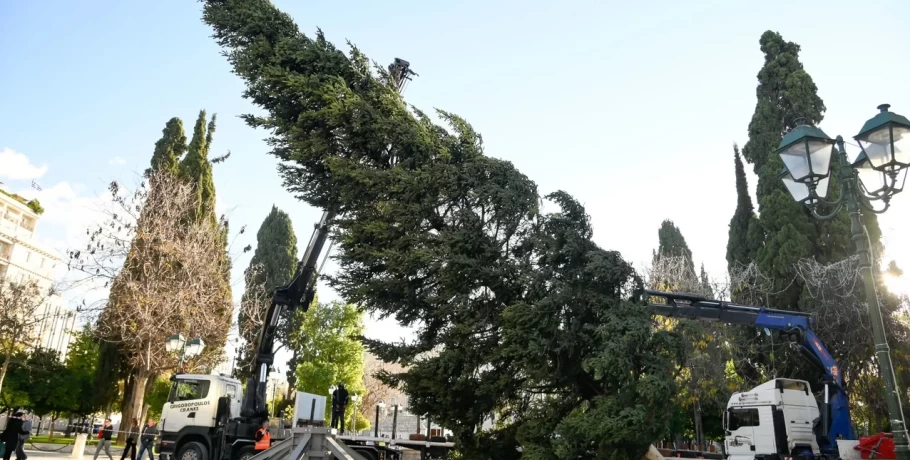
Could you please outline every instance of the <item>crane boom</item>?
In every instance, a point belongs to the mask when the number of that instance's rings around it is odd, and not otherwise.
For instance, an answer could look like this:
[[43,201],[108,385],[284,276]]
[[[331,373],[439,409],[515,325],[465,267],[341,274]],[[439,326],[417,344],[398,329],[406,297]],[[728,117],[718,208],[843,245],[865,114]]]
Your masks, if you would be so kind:
[[856,439],[850,419],[848,401],[841,369],[823,344],[811,329],[812,317],[806,313],[744,305],[687,294],[673,293],[651,290],[644,290],[647,296],[666,299],[666,303],[652,302],[648,303],[655,314],[668,317],[714,321],[730,324],[745,325],[778,331],[781,336],[800,345],[801,354],[822,371],[826,399],[823,407],[826,413],[822,417],[822,432],[828,434],[821,444],[824,450],[836,449],[836,439]]

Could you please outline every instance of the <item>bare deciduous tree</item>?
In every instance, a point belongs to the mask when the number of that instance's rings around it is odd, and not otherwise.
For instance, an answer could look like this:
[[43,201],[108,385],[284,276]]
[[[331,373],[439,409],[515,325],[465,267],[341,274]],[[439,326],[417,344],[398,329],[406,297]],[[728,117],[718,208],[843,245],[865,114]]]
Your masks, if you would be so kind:
[[117,343],[133,372],[134,384],[123,410],[125,420],[142,411],[146,385],[162,372],[175,369],[179,358],[167,352],[163,344],[168,336],[179,333],[189,338],[203,338],[207,351],[186,364],[187,369],[210,368],[222,359],[223,347],[231,322],[232,304],[225,278],[228,260],[224,256],[224,228],[216,219],[192,218],[199,207],[196,194],[191,184],[166,171],[153,172],[135,193],[126,193],[115,183],[110,187],[116,209],[108,213],[110,219],[93,232],[89,232],[90,242],[84,251],[73,251],[70,255],[70,266],[83,274],[82,283],[98,283],[101,279],[111,290],[104,308],[91,307],[88,311],[97,313],[97,332],[103,340]]
[[[264,282],[259,284],[253,280],[261,279],[260,274],[265,268],[260,264],[249,267],[244,273],[246,289],[243,300],[239,305],[239,309],[237,329],[239,337],[257,337],[262,326],[271,301],[271,295]],[[238,358],[237,366],[243,375],[248,375],[252,364],[252,359],[256,356],[255,344],[244,342],[240,345],[246,349]]]
[[0,367],[0,390],[2,390],[3,382],[9,367],[12,355],[24,346],[25,342],[32,338],[38,331],[38,326],[50,316],[50,311],[47,307],[49,299],[57,294],[54,288],[42,289],[37,282],[31,280],[15,281],[5,273],[0,276],[0,357],[3,361]]

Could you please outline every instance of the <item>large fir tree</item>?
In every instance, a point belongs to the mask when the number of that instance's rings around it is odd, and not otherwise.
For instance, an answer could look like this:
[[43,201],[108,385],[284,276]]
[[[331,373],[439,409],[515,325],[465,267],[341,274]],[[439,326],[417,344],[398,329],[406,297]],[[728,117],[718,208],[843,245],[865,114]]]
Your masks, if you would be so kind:
[[[635,458],[668,427],[660,414],[675,388],[674,374],[683,350],[676,334],[652,331],[649,311],[641,301],[642,282],[618,253],[601,249],[591,241],[592,229],[582,206],[562,192],[550,196],[562,208],[557,213],[541,216],[536,185],[510,164],[484,155],[481,137],[465,120],[445,112],[437,112],[447,127],[437,126],[422,111],[410,111],[381,67],[374,76],[369,60],[354,47],[349,57],[327,42],[321,32],[311,39],[300,32],[291,19],[266,0],[206,1],[204,15],[237,74],[247,82],[246,96],[265,110],[263,115],[245,117],[251,125],[272,130],[273,154],[283,161],[280,170],[289,189],[312,206],[337,208],[336,229],[340,274],[332,281],[345,299],[372,312],[418,327],[416,340],[405,343],[365,342],[372,352],[384,359],[409,365],[408,371],[385,379],[404,386],[413,412],[426,413],[453,432],[467,459]],[[477,430],[493,414],[504,416],[491,433]],[[525,449],[522,455],[516,449],[519,437]]]

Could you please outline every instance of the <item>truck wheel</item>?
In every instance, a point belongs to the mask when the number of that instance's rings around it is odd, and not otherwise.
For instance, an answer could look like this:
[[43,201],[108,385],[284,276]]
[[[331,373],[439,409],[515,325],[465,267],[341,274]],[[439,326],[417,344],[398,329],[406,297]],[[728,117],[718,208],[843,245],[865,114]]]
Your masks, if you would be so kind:
[[241,448],[233,455],[232,460],[247,460],[256,454],[256,452],[253,446],[245,446]]
[[207,448],[202,444],[198,442],[189,442],[182,446],[179,450],[175,460],[208,460],[208,455]]

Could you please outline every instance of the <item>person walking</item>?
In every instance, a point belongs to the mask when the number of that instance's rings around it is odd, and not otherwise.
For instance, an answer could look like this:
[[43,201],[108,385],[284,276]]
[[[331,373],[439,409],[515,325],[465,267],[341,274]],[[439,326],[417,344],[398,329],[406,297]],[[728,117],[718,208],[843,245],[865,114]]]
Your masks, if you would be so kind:
[[138,460],[142,460],[145,452],[147,451],[149,456],[149,460],[155,460],[153,450],[155,440],[158,434],[158,429],[153,418],[148,418],[146,426],[143,427],[140,442],[141,442],[138,454]]
[[23,412],[17,412],[12,415],[14,416],[8,418],[6,428],[0,435],[0,439],[4,444],[3,460],[10,460],[11,457],[14,451],[18,449],[20,440],[23,433]]
[[126,444],[121,457],[121,460],[125,460],[128,454],[132,460],[136,460],[137,440],[138,440],[140,427],[137,419],[133,417],[127,436]]
[[262,451],[266,450],[271,447],[269,428],[269,421],[267,420],[262,423],[261,428],[257,430],[254,437],[255,441],[254,450],[257,451]]
[[348,392],[345,388],[343,383],[339,383],[337,388],[332,395],[332,416],[331,427],[337,429],[340,421],[340,429],[342,433],[344,432],[345,422],[345,413],[348,402],[349,396]]
[[111,442],[114,430],[110,419],[105,419],[104,423],[99,431],[98,436],[99,441],[94,456],[94,460],[97,460],[103,448],[110,460],[113,460],[110,449],[111,447]]
[[25,444],[29,441],[31,433],[32,427],[32,422],[29,416],[24,416],[24,414],[21,418],[23,422],[22,427],[23,434],[20,435],[19,443],[16,449],[16,456],[17,460],[26,460],[27,456],[24,451]]

